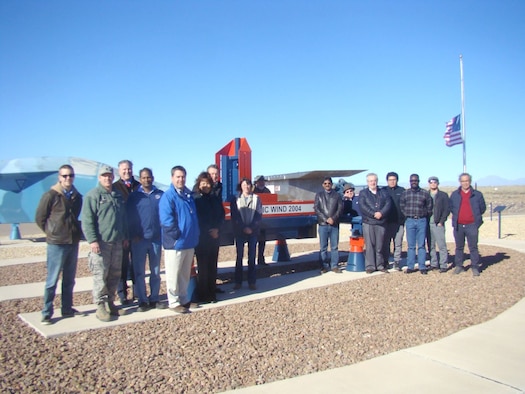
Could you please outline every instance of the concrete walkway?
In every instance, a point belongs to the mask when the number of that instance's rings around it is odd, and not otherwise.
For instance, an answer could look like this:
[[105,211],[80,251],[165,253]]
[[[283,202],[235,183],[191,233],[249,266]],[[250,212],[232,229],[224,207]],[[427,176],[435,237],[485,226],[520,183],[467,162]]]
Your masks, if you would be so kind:
[[[235,393],[288,393],[299,389],[304,393],[444,393],[482,392],[487,393],[525,393],[525,375],[522,370],[525,363],[525,300],[522,300],[493,320],[466,329],[435,342],[399,351],[353,365],[248,388],[235,390]],[[361,272],[345,271],[342,275],[331,273],[319,275],[317,271],[308,271],[258,280],[256,292],[245,288],[235,291],[223,285],[227,292],[219,295],[221,301],[216,304],[205,305],[194,312],[302,290],[382,274],[378,273],[367,275]],[[40,312],[20,314],[21,318],[44,337],[55,337],[78,331],[108,327],[175,315],[170,310],[154,310],[142,313],[136,312],[136,305],[126,308],[127,314],[110,323],[99,322],[94,315],[95,305],[86,305],[77,307],[84,314],[70,319],[62,319],[58,314],[50,326],[40,325]],[[42,296],[44,283],[0,287],[0,300]],[[480,243],[512,249],[525,253],[525,241],[495,240],[480,240]],[[91,290],[91,278],[78,278],[75,291]],[[221,269],[233,269],[233,262],[221,263]],[[312,253],[293,258],[295,263],[299,259],[312,259]],[[43,261],[43,257],[27,258],[25,262]],[[8,260],[1,265],[9,265]]]

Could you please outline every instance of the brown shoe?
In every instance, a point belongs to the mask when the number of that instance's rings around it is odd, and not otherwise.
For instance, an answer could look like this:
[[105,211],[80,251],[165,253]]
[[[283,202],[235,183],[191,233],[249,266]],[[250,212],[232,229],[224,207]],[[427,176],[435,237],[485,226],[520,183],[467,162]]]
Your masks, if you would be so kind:
[[182,314],[189,313],[190,313],[190,310],[186,307],[182,305],[177,305],[176,307],[172,308],[169,309],[173,311],[173,312]]
[[337,273],[342,273],[341,269],[337,267],[334,267],[332,270],[332,272]]

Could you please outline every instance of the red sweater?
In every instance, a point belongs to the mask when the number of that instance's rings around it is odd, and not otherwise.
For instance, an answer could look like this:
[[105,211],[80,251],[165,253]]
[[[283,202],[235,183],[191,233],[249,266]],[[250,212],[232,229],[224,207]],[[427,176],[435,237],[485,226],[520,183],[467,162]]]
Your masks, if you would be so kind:
[[458,215],[458,223],[463,225],[470,224],[474,223],[475,221],[470,202],[472,194],[471,188],[466,193],[462,191],[460,192],[461,198],[461,202]]

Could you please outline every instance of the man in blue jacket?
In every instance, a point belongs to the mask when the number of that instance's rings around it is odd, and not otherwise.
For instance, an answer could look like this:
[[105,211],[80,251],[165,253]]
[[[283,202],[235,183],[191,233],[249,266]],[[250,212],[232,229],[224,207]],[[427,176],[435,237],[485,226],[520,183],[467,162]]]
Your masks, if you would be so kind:
[[[150,308],[165,309],[165,304],[159,303],[159,294],[161,281],[160,270],[161,246],[161,230],[159,216],[159,203],[163,192],[153,185],[154,178],[151,169],[143,168],[139,173],[140,185],[137,190],[129,195],[126,205],[128,220],[128,230],[133,258],[132,260],[135,286],[139,304],[138,311],[143,313]],[[150,273],[149,283],[150,287],[150,295],[148,300],[146,292],[145,274],[146,256],[148,257]]]
[[167,284],[169,306],[172,311],[179,313],[188,313],[191,302],[187,291],[190,279],[194,250],[199,241],[199,227],[195,204],[191,192],[186,186],[186,169],[181,166],[174,166],[171,171],[171,186],[161,197],[159,207],[159,216],[162,229],[162,243],[165,253],[166,284]]
[[486,204],[482,193],[476,190],[471,187],[471,175],[467,173],[462,173],[459,177],[460,187],[451,194],[450,201],[450,210],[452,214],[452,221],[456,246],[455,253],[455,266],[454,274],[461,274],[464,270],[463,265],[464,255],[465,237],[467,240],[470,252],[471,266],[473,276],[480,276],[480,270],[478,245],[479,227],[483,224],[482,216],[486,210]]

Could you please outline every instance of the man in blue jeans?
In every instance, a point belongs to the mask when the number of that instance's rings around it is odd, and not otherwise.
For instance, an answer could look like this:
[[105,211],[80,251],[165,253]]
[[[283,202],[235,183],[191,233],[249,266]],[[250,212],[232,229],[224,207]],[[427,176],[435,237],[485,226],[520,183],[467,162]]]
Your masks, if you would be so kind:
[[412,174],[410,177],[410,188],[406,189],[401,196],[400,201],[400,207],[402,214],[406,217],[405,225],[405,229],[408,246],[407,259],[407,270],[404,272],[408,274],[415,272],[416,252],[417,245],[417,262],[420,273],[426,275],[427,271],[425,263],[426,259],[426,251],[425,247],[426,231],[428,224],[428,220],[432,213],[433,209],[433,202],[429,192],[419,187],[419,174]]
[[42,311],[42,324],[49,325],[54,311],[53,302],[60,273],[62,273],[62,297],[61,310],[63,318],[72,317],[79,312],[73,308],[73,290],[75,283],[79,244],[82,232],[78,218],[82,205],[82,196],[73,185],[75,175],[73,167],[67,164],[60,167],[58,173],[58,182],[42,196],[36,211],[35,222],[46,235],[47,249],[47,275],[44,296],[44,307]]
[[456,246],[455,253],[455,266],[454,274],[461,274],[464,270],[463,265],[464,255],[465,237],[467,240],[470,253],[471,265],[473,276],[480,276],[480,257],[478,249],[478,245],[479,227],[483,224],[482,216],[486,210],[486,204],[482,193],[476,190],[471,187],[471,175],[467,173],[462,173],[459,178],[460,183],[460,187],[451,194],[450,201],[450,210],[452,214],[452,222]]
[[[126,205],[126,210],[128,218],[128,231],[131,245],[134,280],[139,304],[138,311],[144,312],[151,308],[166,309],[166,305],[159,302],[159,294],[161,282],[160,270],[161,248],[161,227],[159,217],[159,204],[163,191],[153,185],[154,178],[151,169],[143,168],[139,173],[140,185],[137,190],[129,195]],[[146,292],[145,272],[146,258],[148,258],[150,273],[149,283],[150,287],[149,299]]]
[[[318,230],[320,241],[320,249],[321,273],[326,273],[330,269],[337,274],[342,272],[338,266],[339,258],[338,250],[339,236],[339,221],[343,211],[343,202],[340,196],[332,187],[333,183],[331,177],[325,177],[322,185],[324,189],[316,194],[314,204],[314,208],[318,221]],[[330,242],[330,258],[328,258],[328,242]]]

